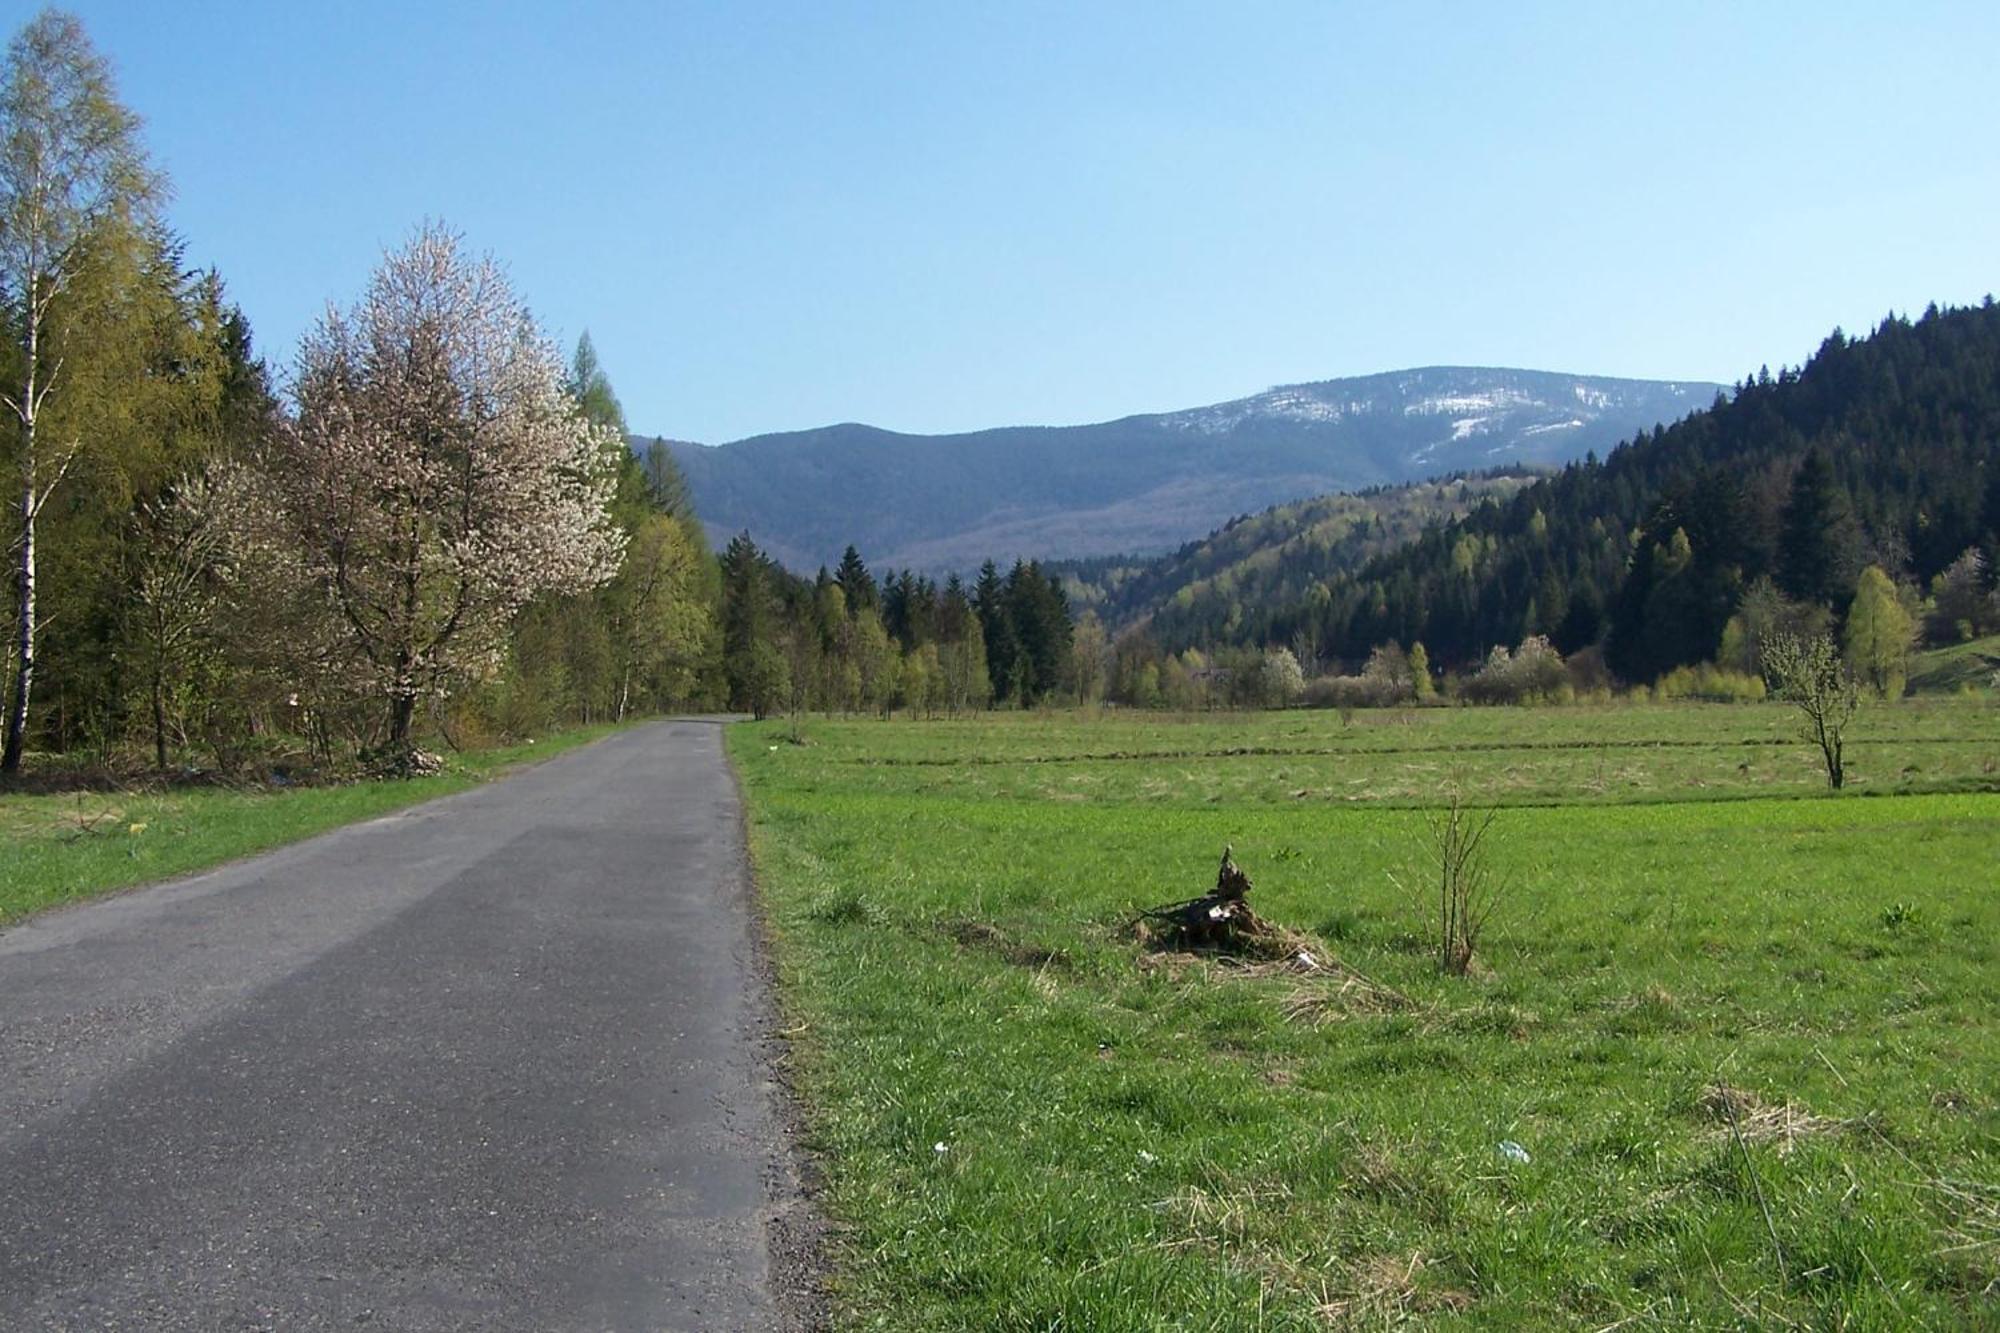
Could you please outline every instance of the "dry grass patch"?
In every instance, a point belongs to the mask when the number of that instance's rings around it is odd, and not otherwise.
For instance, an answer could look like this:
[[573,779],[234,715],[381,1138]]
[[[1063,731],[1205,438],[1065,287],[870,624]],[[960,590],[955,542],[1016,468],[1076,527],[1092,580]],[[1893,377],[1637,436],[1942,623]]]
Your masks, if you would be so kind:
[[1775,1104],[1762,1099],[1757,1093],[1719,1081],[1706,1086],[1697,1102],[1699,1110],[1715,1123],[1707,1137],[1715,1141],[1728,1141],[1738,1138],[1749,1144],[1775,1144],[1780,1157],[1789,1154],[1801,1139],[1841,1132],[1856,1123],[1813,1115],[1789,1099]]
[[1422,1252],[1414,1251],[1406,1255],[1376,1254],[1346,1264],[1340,1280],[1315,1293],[1315,1313],[1333,1328],[1376,1327],[1400,1323],[1418,1315],[1463,1311],[1473,1303],[1471,1294],[1454,1287],[1428,1287],[1420,1280],[1430,1267]]
[[1474,1302],[1471,1293],[1426,1278],[1433,1266],[1419,1250],[1397,1255],[1376,1253],[1324,1264],[1286,1254],[1264,1243],[1273,1219],[1296,1204],[1292,1191],[1281,1183],[1223,1189],[1189,1187],[1152,1205],[1184,1233],[1159,1241],[1159,1248],[1172,1252],[1195,1250],[1209,1253],[1255,1277],[1268,1296],[1281,1299],[1301,1298],[1319,1322],[1330,1328],[1380,1327],[1428,1314],[1464,1311]]

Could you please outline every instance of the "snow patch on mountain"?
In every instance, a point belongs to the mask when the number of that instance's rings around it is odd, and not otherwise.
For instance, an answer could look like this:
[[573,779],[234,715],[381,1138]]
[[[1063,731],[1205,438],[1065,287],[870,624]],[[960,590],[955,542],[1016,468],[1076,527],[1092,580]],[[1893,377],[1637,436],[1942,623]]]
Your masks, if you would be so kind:
[[1496,389],[1483,392],[1456,393],[1420,398],[1405,404],[1403,408],[1405,415],[1456,415],[1472,413],[1490,413],[1539,405],[1535,399],[1517,390]]
[[1158,419],[1167,428],[1212,435],[1227,434],[1250,420],[1277,420],[1326,424],[1336,424],[1349,414],[1372,410],[1374,404],[1359,400],[1331,401],[1317,396],[1303,386],[1284,386],[1248,398],[1165,415]]

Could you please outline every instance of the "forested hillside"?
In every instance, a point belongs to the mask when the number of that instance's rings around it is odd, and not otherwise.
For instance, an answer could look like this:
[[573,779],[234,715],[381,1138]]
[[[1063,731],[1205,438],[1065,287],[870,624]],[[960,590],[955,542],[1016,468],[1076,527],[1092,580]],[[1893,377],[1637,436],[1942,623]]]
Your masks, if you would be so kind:
[[1168,557],[1147,561],[1125,557],[1053,562],[1049,571],[1061,577],[1073,607],[1096,612],[1113,630],[1150,619],[1166,637],[1178,637],[1174,626],[1182,622],[1202,624],[1219,609],[1225,620],[1234,605],[1301,598],[1317,583],[1360,568],[1373,558],[1415,540],[1428,527],[1464,514],[1481,501],[1509,496],[1541,475],[1522,467],[1312,498],[1241,516],[1201,540],[1190,542]]
[[[1626,679],[1641,680],[1715,656],[1731,617],[1752,593],[1841,616],[1865,567],[1880,566],[1914,604],[1927,589],[1986,607],[2000,510],[2000,314],[1990,299],[1980,307],[1929,311],[1914,322],[1892,316],[1864,340],[1833,333],[1803,369],[1759,374],[1679,424],[1642,433],[1601,460],[1596,455],[1445,524],[1360,569],[1309,584],[1276,569],[1222,597],[1154,617],[1161,647],[1318,644],[1329,659],[1358,661],[1379,644],[1422,642],[1438,665],[1474,664],[1495,647],[1546,634],[1564,654],[1601,646],[1611,669]],[[1985,613],[1961,617],[1970,633]]]

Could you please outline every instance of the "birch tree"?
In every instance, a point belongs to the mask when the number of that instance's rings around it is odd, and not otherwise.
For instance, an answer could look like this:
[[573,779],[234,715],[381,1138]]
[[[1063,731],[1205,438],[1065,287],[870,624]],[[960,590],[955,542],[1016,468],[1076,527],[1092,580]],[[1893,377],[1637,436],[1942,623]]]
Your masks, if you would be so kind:
[[599,464],[612,442],[609,428],[591,425],[566,391],[563,365],[492,258],[467,255],[457,234],[432,223],[383,260],[362,300],[350,311],[330,310],[301,344],[294,388],[296,418],[280,435],[264,469],[312,576],[325,594],[352,650],[352,669],[364,692],[383,701],[390,753],[408,754],[417,704],[492,670],[512,617],[537,595],[588,591],[616,574],[624,538],[606,514],[615,481]]
[[64,372],[89,302],[79,296],[91,258],[121,248],[104,243],[110,233],[144,227],[165,186],[149,166],[139,136],[140,119],[117,101],[109,66],[92,48],[79,22],[69,14],[47,9],[14,38],[0,82],[0,314],[10,346],[5,390],[0,395],[13,429],[10,548],[14,576],[7,712],[0,773],[18,772],[26,742],[34,691],[40,608],[37,603],[38,519],[86,444],[79,438],[48,438],[41,425],[65,384]]

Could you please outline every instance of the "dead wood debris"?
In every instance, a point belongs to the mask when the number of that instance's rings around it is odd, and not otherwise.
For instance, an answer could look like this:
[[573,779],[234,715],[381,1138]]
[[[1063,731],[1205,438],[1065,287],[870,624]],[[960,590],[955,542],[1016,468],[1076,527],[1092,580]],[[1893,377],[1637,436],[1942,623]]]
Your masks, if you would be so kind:
[[1337,959],[1320,939],[1260,917],[1246,901],[1253,884],[1246,872],[1233,861],[1233,848],[1225,846],[1214,890],[1195,898],[1142,910],[1130,926],[1151,958],[1179,956],[1211,962],[1245,978],[1290,975],[1309,979],[1287,996],[1283,1006],[1289,1020],[1317,1025],[1356,1012],[1376,1013],[1409,1007],[1409,1000],[1400,993],[1369,978]]

